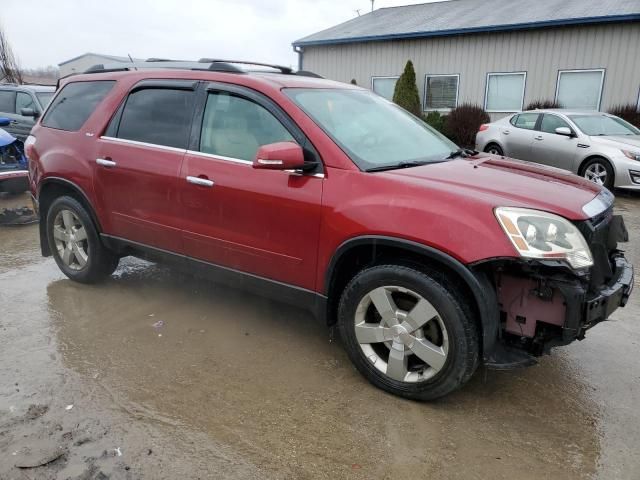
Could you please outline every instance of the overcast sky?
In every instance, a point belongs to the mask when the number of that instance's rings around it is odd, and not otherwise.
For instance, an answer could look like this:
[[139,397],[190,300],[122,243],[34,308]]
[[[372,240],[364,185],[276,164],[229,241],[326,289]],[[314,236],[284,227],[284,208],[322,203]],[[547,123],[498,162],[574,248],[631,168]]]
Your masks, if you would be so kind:
[[[242,59],[297,65],[297,57],[292,50],[291,44],[294,40],[353,18],[358,8],[363,15],[371,10],[370,0],[101,0],[0,0],[0,21],[23,68],[33,68],[54,65],[86,52],[93,52],[124,56],[128,54],[138,58],[159,57],[183,59],[197,59],[203,57]],[[421,3],[426,0],[375,0],[375,8]]]

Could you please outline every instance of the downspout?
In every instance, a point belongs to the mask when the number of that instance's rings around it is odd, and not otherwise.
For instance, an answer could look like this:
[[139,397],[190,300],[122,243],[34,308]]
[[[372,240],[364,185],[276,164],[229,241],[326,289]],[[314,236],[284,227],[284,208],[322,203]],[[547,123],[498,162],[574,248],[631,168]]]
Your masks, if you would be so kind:
[[298,71],[304,70],[303,69],[303,59],[304,49],[303,47],[299,47],[294,44],[293,47],[294,52],[298,54]]

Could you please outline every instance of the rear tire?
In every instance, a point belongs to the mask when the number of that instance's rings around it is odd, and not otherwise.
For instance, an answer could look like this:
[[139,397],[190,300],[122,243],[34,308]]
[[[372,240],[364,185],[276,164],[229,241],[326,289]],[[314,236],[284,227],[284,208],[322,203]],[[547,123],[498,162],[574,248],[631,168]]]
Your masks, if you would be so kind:
[[588,161],[582,166],[580,175],[592,182],[611,190],[613,189],[615,178],[615,173],[610,163],[606,159],[597,157],[599,158],[593,158]]
[[484,152],[492,154],[499,156],[503,156],[504,154],[502,148],[498,145],[494,143],[490,143],[485,147]]
[[72,280],[82,283],[96,283],[103,280],[114,272],[118,265],[119,259],[116,255],[105,247],[100,240],[98,232],[91,217],[85,208],[74,198],[67,196],[61,196],[54,201],[47,212],[46,227],[47,237],[53,257],[61,271]]
[[354,277],[343,292],[338,311],[338,324],[341,338],[350,358],[358,370],[374,385],[391,393],[410,399],[432,400],[448,394],[465,384],[478,367],[480,347],[478,326],[467,300],[449,279],[435,272],[425,272],[399,265],[381,265],[364,270]]

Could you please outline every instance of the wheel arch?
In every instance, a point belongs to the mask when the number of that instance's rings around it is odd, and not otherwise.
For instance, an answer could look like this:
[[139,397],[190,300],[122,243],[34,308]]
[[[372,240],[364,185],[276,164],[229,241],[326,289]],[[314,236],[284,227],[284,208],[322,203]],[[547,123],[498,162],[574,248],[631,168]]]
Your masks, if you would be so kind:
[[390,261],[433,269],[446,275],[460,286],[469,297],[480,324],[482,343],[482,351],[485,356],[494,348],[499,328],[499,314],[496,295],[489,279],[484,273],[473,271],[452,256],[440,250],[416,242],[395,237],[368,235],[350,239],[342,243],[336,250],[327,268],[323,293],[327,296],[326,317],[328,326],[335,324],[337,317],[337,309],[341,293],[353,276],[363,269],[378,264],[386,263]]
[[102,231],[100,223],[88,197],[81,187],[71,181],[57,177],[48,177],[42,181],[38,189],[38,199],[39,229],[41,252],[43,256],[51,256],[51,251],[46,232],[46,223],[48,211],[51,205],[55,199],[61,196],[66,195],[76,199],[88,212],[98,232]]
[[580,162],[578,166],[577,173],[578,175],[583,176],[583,170],[587,162],[588,162],[594,159],[601,159],[607,162],[610,166],[614,174],[614,182],[615,178],[616,171],[615,167],[612,161],[606,156],[600,153],[591,153],[583,158]]
[[505,148],[500,141],[492,139],[488,141],[487,141],[483,148],[483,152],[486,152],[488,148],[492,145],[495,145],[500,148],[504,155],[505,149]]

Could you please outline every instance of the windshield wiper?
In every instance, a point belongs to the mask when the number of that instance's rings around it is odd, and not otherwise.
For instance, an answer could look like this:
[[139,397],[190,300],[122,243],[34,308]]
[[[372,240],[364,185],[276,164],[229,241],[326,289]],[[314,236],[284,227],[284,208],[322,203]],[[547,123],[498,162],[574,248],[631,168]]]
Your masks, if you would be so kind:
[[466,158],[470,156],[476,155],[478,152],[474,150],[466,149],[459,149],[455,151],[452,151],[448,157],[445,158],[448,159],[452,159],[458,157]]
[[414,167],[433,163],[437,163],[437,161],[409,161],[407,162],[400,162],[396,164],[386,165],[376,167],[372,167],[365,170],[367,172],[374,172]]

